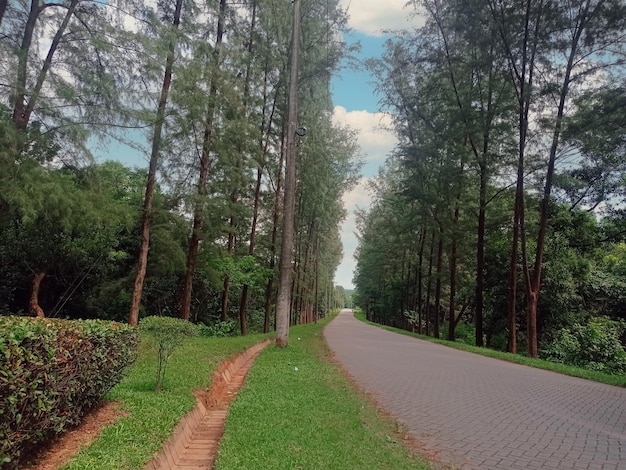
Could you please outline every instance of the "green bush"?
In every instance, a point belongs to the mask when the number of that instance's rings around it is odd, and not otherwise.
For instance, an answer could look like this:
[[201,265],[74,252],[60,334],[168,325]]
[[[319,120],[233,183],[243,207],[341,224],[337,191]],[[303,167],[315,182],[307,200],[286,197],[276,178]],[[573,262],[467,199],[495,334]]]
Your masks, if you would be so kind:
[[624,331],[625,323],[612,320],[607,317],[598,317],[590,321],[585,325],[575,324],[570,328],[563,328],[557,334],[553,342],[542,351],[542,355],[547,359],[556,362],[583,367],[587,369],[614,374],[626,373],[626,352],[620,341],[620,337]]
[[98,403],[102,398],[122,377],[124,368],[135,360],[137,351],[137,334],[135,329],[125,325],[97,320],[71,321],[10,316],[0,318],[0,462],[5,464],[2,468],[16,468],[22,456],[33,450],[41,442],[78,423],[85,412]]
[[174,351],[181,346],[185,338],[198,335],[198,327],[188,321],[176,318],[168,317],[149,316],[142,319],[139,323],[140,330],[154,337],[157,343],[158,353],[158,361],[155,391],[160,391],[162,387],[164,377],[167,363]]
[[235,336],[237,335],[238,324],[232,320],[226,321],[221,321],[210,326],[203,324],[199,324],[197,325],[200,336],[207,337],[215,337],[217,338]]

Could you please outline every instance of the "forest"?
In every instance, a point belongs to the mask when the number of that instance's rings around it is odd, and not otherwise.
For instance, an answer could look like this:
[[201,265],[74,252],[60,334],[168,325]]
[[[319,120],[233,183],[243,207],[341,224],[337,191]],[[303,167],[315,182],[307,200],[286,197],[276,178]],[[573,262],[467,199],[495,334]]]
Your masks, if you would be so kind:
[[626,317],[626,74],[626,3],[619,0],[577,0],[565,2],[546,0],[427,0],[410,2],[425,19],[422,27],[398,33],[387,41],[384,56],[368,63],[377,78],[383,106],[392,117],[398,145],[370,186],[374,201],[369,210],[360,212],[354,299],[370,320],[452,340],[619,373],[626,372],[624,324]]
[[[0,0],[0,309],[0,314],[76,319],[93,318],[136,323],[147,315],[173,316],[202,323],[222,334],[270,331],[274,326],[282,227],[290,52],[292,48],[292,2],[281,0],[216,1],[62,0]],[[351,52],[341,38],[347,18],[335,1],[303,1],[299,47],[296,179],[293,248],[292,252],[291,323],[311,322],[344,302],[342,290],[333,285],[334,272],[343,255],[338,228],[345,215],[340,196],[355,183],[361,164],[354,131],[333,123],[329,84],[343,57]],[[142,164],[137,166],[123,160],[122,149],[132,150]]]

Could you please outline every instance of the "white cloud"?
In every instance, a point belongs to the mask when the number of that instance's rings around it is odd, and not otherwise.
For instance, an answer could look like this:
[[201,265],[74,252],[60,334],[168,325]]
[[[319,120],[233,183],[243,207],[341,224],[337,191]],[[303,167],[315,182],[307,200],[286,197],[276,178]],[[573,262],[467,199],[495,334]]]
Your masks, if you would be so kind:
[[367,209],[371,202],[371,196],[367,190],[368,178],[361,178],[355,188],[343,195],[343,202],[348,214],[341,228],[341,239],[343,246],[344,255],[335,275],[335,284],[340,285],[348,289],[354,288],[352,281],[354,274],[354,270],[356,266],[356,261],[353,256],[358,244],[358,240],[356,234],[356,209]]
[[373,36],[382,36],[385,30],[394,30],[403,29],[424,25],[423,17],[415,16],[415,6],[406,6],[408,0],[339,0],[339,6],[348,11],[349,18],[348,25],[355,30]]
[[[359,132],[358,142],[363,153],[367,157],[363,171],[365,175],[373,177],[377,174],[378,169],[396,145],[397,141],[395,136],[391,130],[391,117],[384,113],[372,113],[364,110],[348,112],[345,107],[337,106],[334,109],[333,119],[335,123],[349,127]],[[354,254],[358,241],[356,234],[356,222],[355,209],[362,209],[368,210],[371,203],[371,196],[368,191],[367,186],[370,178],[362,177],[356,187],[343,195],[343,202],[348,215],[341,227],[341,238],[344,254],[343,259],[337,270],[335,277],[335,283],[346,288],[352,288],[353,271],[356,265]]]
[[347,126],[359,132],[359,140],[358,142],[365,157],[368,162],[378,161],[380,163],[385,159],[394,147],[396,143],[396,138],[391,129],[392,120],[389,115],[382,113],[372,113],[364,110],[348,112],[343,106],[336,106],[334,109],[333,120],[338,124]]

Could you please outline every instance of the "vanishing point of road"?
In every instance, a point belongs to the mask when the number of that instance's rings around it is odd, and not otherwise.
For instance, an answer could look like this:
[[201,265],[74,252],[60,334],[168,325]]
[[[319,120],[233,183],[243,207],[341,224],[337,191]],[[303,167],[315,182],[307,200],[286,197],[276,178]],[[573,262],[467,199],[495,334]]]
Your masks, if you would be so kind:
[[559,469],[626,470],[626,389],[602,384],[468,353],[378,328],[355,319],[350,310],[343,310],[325,329],[325,337],[336,358],[363,389],[373,394],[379,405],[406,427],[412,438],[440,463],[467,470]]

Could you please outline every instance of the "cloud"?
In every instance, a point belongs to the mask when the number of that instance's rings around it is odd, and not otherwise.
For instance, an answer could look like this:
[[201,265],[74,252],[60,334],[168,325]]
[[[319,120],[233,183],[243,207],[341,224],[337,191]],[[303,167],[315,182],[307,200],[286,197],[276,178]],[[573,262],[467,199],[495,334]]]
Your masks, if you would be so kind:
[[348,25],[353,29],[359,32],[374,36],[382,36],[385,30],[394,30],[403,29],[424,25],[423,17],[415,15],[415,7],[411,6],[405,6],[408,0],[339,0],[339,6],[348,11],[349,18]]
[[391,129],[392,120],[389,115],[382,113],[372,113],[364,110],[348,112],[343,106],[336,106],[334,109],[333,119],[335,123],[349,127],[359,132],[359,144],[367,162],[381,162],[386,158],[396,145],[396,138]]
[[355,209],[367,209],[371,202],[371,196],[367,188],[369,178],[361,178],[356,186],[350,191],[344,194],[343,198],[343,202],[348,214],[341,227],[341,239],[343,246],[344,255],[335,275],[335,284],[340,285],[348,289],[352,289],[353,285],[352,281],[356,264],[354,253],[358,245]]

